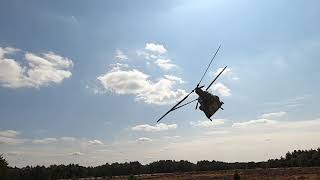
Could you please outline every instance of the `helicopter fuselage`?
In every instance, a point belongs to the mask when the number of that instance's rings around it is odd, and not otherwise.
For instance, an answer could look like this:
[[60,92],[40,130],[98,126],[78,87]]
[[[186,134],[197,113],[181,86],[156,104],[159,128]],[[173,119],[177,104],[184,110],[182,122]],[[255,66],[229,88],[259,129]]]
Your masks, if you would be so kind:
[[206,91],[203,91],[203,90],[199,88],[195,91],[198,96],[199,96],[198,101],[200,105],[199,109],[203,111],[207,117],[207,118],[211,120],[211,116],[219,109],[220,109],[223,103],[223,102],[220,101],[219,97],[210,93]]

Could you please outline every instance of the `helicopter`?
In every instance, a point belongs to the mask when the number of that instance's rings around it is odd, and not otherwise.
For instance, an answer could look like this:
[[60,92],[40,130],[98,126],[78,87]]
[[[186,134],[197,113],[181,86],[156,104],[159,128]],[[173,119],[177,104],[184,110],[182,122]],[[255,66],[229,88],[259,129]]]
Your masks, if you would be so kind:
[[[222,105],[224,104],[217,95],[214,95],[207,91],[209,90],[209,89],[218,78],[224,71],[227,67],[226,65],[206,88],[205,90],[202,89],[206,86],[202,85],[200,86],[201,83],[208,70],[216,56],[220,49],[221,45],[220,45],[216,51],[200,80],[199,82],[193,90],[189,93],[162,116],[157,120],[157,123],[164,118],[167,114],[191,103],[197,101],[197,103],[195,109],[199,108],[198,107],[198,104],[200,104],[199,109],[204,112],[204,113],[209,120],[212,121],[211,117],[220,109],[223,110]],[[196,93],[199,97],[193,100],[181,105],[181,103],[185,101],[192,93]]]

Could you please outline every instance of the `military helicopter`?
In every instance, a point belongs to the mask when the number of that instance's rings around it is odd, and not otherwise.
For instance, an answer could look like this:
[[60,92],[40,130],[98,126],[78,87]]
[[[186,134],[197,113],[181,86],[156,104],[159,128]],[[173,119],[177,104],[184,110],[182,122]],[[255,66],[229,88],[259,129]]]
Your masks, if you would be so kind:
[[[212,121],[211,117],[214,115],[217,110],[222,109],[223,111],[222,105],[224,104],[220,99],[219,97],[208,92],[208,90],[212,85],[224,71],[227,67],[226,65],[213,80],[205,90],[201,89],[205,87],[204,85],[200,86],[200,85],[210,66],[215,58],[217,54],[220,49],[221,45],[220,45],[216,51],[209,64],[207,68],[201,78],[199,82],[194,89],[175,105],[167,112],[160,118],[157,121],[157,123],[164,118],[167,114],[191,103],[197,101],[197,103],[195,109],[199,108],[198,107],[198,104],[200,104],[199,109],[204,112],[207,118],[211,121]],[[194,91],[199,97],[195,99],[184,104],[180,105],[183,101],[184,102]]]

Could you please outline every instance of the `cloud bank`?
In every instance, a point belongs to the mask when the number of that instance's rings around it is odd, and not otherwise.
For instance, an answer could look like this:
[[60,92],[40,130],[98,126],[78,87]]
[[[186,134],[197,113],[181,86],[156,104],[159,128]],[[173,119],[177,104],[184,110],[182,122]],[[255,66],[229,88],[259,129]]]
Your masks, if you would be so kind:
[[65,79],[70,78],[72,74],[70,70],[72,68],[73,64],[72,60],[61,56],[52,52],[45,53],[39,54],[30,53],[30,52],[23,53],[23,58],[18,58],[21,53],[21,50],[9,47],[4,48],[0,47],[0,86],[11,88],[21,88],[25,87],[32,88],[38,88],[48,86],[52,84],[59,84]]

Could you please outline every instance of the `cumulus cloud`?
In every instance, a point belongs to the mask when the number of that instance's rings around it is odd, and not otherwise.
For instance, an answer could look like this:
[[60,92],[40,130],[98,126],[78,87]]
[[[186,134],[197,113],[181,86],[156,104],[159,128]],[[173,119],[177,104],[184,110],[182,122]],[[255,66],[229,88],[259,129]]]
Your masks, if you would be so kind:
[[131,94],[136,96],[136,100],[142,101],[148,104],[156,104],[158,105],[174,103],[179,99],[186,95],[186,91],[181,89],[173,90],[174,85],[181,82],[181,79],[171,76],[166,76],[154,82],[150,80],[148,75],[136,69],[128,70],[124,70],[120,68],[114,68],[105,74],[100,75],[97,79],[102,85],[105,89],[118,94]]
[[119,61],[123,61],[128,60],[127,54],[126,56],[121,50],[116,50],[115,59]]
[[161,69],[166,71],[171,69],[175,67],[176,67],[176,65],[172,63],[170,59],[157,59],[155,62],[155,64],[159,66]]
[[100,140],[94,139],[96,140],[90,140],[87,142],[91,145],[103,145],[103,144]]
[[[118,94],[127,94],[135,96],[135,100],[150,104],[162,105],[174,103],[182,98],[187,94],[185,90],[177,88],[176,85],[184,83],[182,78],[172,75],[165,75],[157,79],[151,79],[150,75],[143,72],[135,68],[132,68],[127,64],[117,62],[116,64],[111,64],[111,70],[97,77],[97,83],[91,85],[87,85],[86,88],[91,90],[95,94],[103,94],[108,92],[112,92]],[[165,71],[177,66],[172,63],[170,59],[161,56],[165,56],[161,54],[167,51],[163,46],[159,44],[147,43],[145,49],[141,51],[137,51],[137,54],[146,58],[153,61],[148,61],[149,63],[153,63]],[[125,59],[123,55],[125,55],[119,50],[117,50],[116,55],[121,59]]]
[[287,114],[286,112],[282,111],[279,112],[267,113],[261,115],[261,118],[274,118],[281,117]]
[[153,52],[148,52],[141,50],[137,50],[136,52],[138,56],[141,56],[146,59],[149,60],[158,59],[156,58],[162,57],[157,54],[151,53]]
[[4,131],[0,131],[0,136],[5,137],[13,138],[20,134],[20,132],[13,130],[2,130]]
[[164,45],[149,43],[147,43],[145,49],[146,50],[140,50],[136,51],[138,56],[141,56],[150,61],[146,62],[149,66],[151,61],[152,62],[156,65],[162,70],[167,71],[178,66],[173,63],[172,63],[171,59],[168,58],[164,55],[163,54],[168,51],[162,46]]
[[[220,75],[223,76],[227,77],[233,80],[239,80],[239,77],[235,74],[231,68],[226,68],[222,74]],[[214,76],[217,76],[223,69],[224,68],[219,68],[214,74]]]
[[172,75],[164,75],[165,78],[169,80],[176,81],[182,84],[185,83],[182,79],[182,78]]
[[55,138],[45,138],[41,139],[36,139],[31,142],[34,144],[48,144],[56,142],[58,140]]
[[136,140],[139,142],[150,142],[153,140],[151,138],[143,137],[139,138]]
[[231,91],[228,87],[223,84],[219,82],[215,84],[214,83],[212,87],[213,91],[219,92],[218,93],[222,96],[231,96]]
[[191,120],[190,125],[191,125],[195,127],[203,127],[207,128],[212,127],[216,127],[224,124],[225,122],[225,120],[223,119],[216,119],[212,121],[207,120],[194,122],[192,121]]
[[153,52],[157,53],[162,54],[166,53],[167,51],[164,47],[164,46],[160,44],[150,43],[146,43],[145,49],[150,51]]
[[171,129],[175,129],[177,128],[177,124],[171,124],[159,123],[154,126],[147,124],[138,125],[131,128],[134,131],[138,131],[153,132],[166,131]]
[[277,121],[266,119],[258,119],[256,120],[252,120],[244,122],[233,123],[232,127],[241,128],[253,127],[260,126],[266,126],[273,125],[277,124]]
[[57,84],[61,83],[65,79],[71,77],[72,74],[69,69],[73,66],[73,62],[67,58],[63,57],[52,52],[44,53],[39,55],[32,53],[24,53],[24,58],[20,59],[20,61],[18,57],[17,59],[8,58],[8,56],[15,56],[20,50],[13,48],[8,47],[4,48],[0,47],[0,86],[11,88],[17,88],[28,87],[37,88],[50,85],[51,84]]

